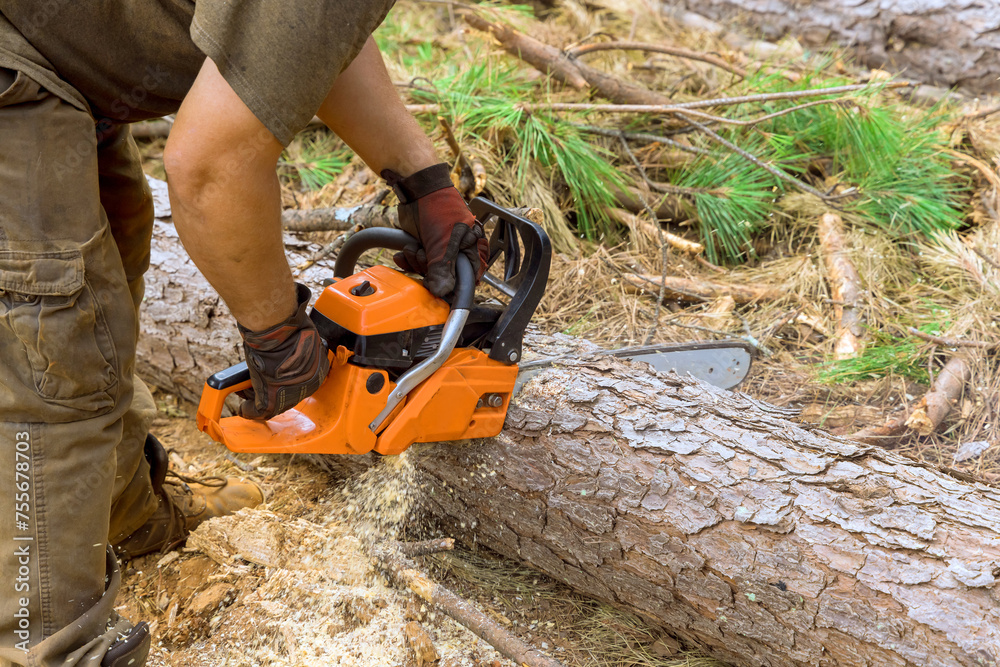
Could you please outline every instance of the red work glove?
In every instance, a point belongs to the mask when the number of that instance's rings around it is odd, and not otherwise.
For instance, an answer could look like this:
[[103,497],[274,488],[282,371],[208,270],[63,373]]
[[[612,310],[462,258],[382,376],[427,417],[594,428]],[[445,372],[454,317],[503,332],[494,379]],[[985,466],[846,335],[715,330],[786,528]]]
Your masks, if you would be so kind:
[[238,408],[241,417],[257,420],[266,420],[293,407],[320,387],[330,369],[326,343],[305,311],[311,294],[309,288],[298,282],[296,288],[298,307],[289,318],[263,331],[251,331],[238,324],[238,329],[244,340],[244,351],[252,382],[252,389],[239,394],[245,399]]
[[400,202],[398,209],[400,227],[418,239],[421,246],[410,246],[394,256],[394,260],[403,270],[424,275],[424,285],[434,296],[443,297],[452,292],[455,286],[455,262],[460,253],[465,255],[471,262],[478,281],[485,272],[489,254],[489,245],[482,228],[451,181],[447,164],[441,163],[421,170],[405,178],[388,169],[382,171],[381,175],[395,191]]

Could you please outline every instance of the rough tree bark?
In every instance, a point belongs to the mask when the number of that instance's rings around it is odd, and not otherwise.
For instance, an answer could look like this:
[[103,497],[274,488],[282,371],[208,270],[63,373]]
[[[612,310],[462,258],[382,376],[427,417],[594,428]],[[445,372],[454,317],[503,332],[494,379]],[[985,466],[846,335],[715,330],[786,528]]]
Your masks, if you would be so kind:
[[[503,435],[484,441],[418,446],[412,449],[423,499],[454,536],[521,560],[589,595],[635,610],[682,641],[735,665],[890,665],[904,667],[998,665],[1000,654],[1000,491],[877,449],[793,424],[780,409],[693,381],[653,374],[645,365],[585,357],[587,345],[571,338],[534,338],[532,348],[543,355],[577,351],[582,358],[537,375],[514,402]],[[149,273],[140,369],[155,383],[191,398],[197,395],[205,375],[236,360],[232,322],[163,227],[158,225],[153,267]],[[314,280],[327,270],[315,266]]]
[[860,62],[870,67],[883,67],[903,72],[907,78],[946,87],[960,86],[976,93],[1000,91],[997,73],[1000,68],[1000,10],[995,0],[815,0],[804,2],[800,0],[667,0],[663,4],[665,12],[683,20],[692,12],[738,26],[737,31],[757,30],[772,41],[791,33],[810,48],[844,45],[852,47]]

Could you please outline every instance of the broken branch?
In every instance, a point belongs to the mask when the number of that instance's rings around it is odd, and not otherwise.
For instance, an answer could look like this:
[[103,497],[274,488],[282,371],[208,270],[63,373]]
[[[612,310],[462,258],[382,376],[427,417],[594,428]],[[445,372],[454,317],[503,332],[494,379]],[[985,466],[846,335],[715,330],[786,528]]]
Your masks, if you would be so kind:
[[562,667],[561,663],[544,655],[503,628],[485,614],[474,604],[435,582],[417,568],[415,564],[397,550],[384,543],[372,547],[372,556],[381,568],[400,584],[405,586],[424,600],[434,605],[489,643],[499,652],[517,663],[533,667]]
[[818,232],[832,298],[835,304],[834,309],[837,325],[837,331],[834,352],[835,359],[844,359],[854,357],[860,352],[862,331],[860,313],[858,306],[861,292],[859,275],[846,250],[843,222],[840,216],[832,213],[826,213],[821,217]]
[[418,557],[453,550],[455,541],[453,538],[442,538],[416,542],[397,542],[393,543],[395,547],[399,549],[402,554],[408,557]]
[[631,229],[638,229],[654,237],[658,237],[661,232],[666,243],[679,251],[696,255],[704,252],[704,246],[667,231],[627,211],[619,209],[608,209],[608,213],[617,220]]
[[491,34],[506,51],[556,79],[579,89],[590,87],[603,97],[621,104],[669,104],[669,98],[596,69],[570,59],[562,50],[544,43],[503,24],[490,22],[473,13],[466,13],[464,17],[466,22],[475,29]]
[[761,160],[747,151],[737,146],[706,126],[696,121],[684,113],[679,114],[690,123],[719,143],[764,170],[804,191],[825,201],[831,198],[798,179],[778,168]]
[[961,395],[965,385],[971,378],[971,366],[963,356],[957,355],[950,359],[935,379],[932,390],[924,395],[905,422],[906,426],[914,430],[920,435],[928,435],[936,431]]
[[957,355],[951,358],[934,380],[931,390],[924,395],[909,414],[892,419],[882,426],[865,428],[851,436],[853,439],[877,445],[884,439],[904,435],[907,429],[911,429],[920,435],[928,435],[936,431],[961,395],[964,386],[971,378],[971,366],[965,356]]
[[346,231],[359,226],[363,228],[372,227],[398,227],[398,215],[395,207],[382,206],[382,202],[389,194],[389,189],[383,189],[377,193],[373,199],[366,203],[351,207],[320,208],[307,210],[290,209],[282,212],[282,225],[285,230],[295,232],[338,231]]
[[664,286],[667,297],[687,301],[710,301],[725,296],[731,296],[739,305],[763,301],[776,301],[788,296],[783,290],[765,286],[733,285],[703,280],[696,282],[692,280],[673,276],[668,276],[662,279],[657,275],[635,274],[624,274],[626,282],[636,288],[647,292],[652,287]]
[[398,218],[394,207],[376,205],[344,208],[322,208],[307,210],[287,210],[282,213],[282,223],[285,230],[296,232],[337,231],[346,231],[360,225],[364,227],[398,227]]
[[715,56],[678,47],[674,47],[666,45],[637,42],[617,42],[611,42],[590,44],[571,48],[564,53],[571,59],[575,59],[587,54],[599,51],[616,50],[637,50],[660,53],[690,60],[694,60],[708,63],[738,76],[745,78],[747,74],[745,70],[729,63]]
[[991,343],[983,341],[966,340],[932,335],[919,330],[913,327],[908,327],[908,333],[923,340],[945,347],[956,348],[962,347],[975,348],[987,350],[994,350],[1000,348],[1000,342]]
[[494,37],[506,51],[559,81],[578,89],[587,88],[588,84],[578,67],[559,49],[529,37],[504,24],[491,22],[474,13],[464,14],[464,20],[472,27],[480,31],[488,33]]

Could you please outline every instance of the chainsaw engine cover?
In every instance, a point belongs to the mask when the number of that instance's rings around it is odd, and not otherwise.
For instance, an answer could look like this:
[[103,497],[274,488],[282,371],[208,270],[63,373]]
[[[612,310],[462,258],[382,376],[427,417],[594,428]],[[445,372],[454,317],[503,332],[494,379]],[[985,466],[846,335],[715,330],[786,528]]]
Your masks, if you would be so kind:
[[415,362],[430,356],[439,346],[443,326],[451,310],[446,302],[433,296],[416,280],[385,266],[375,266],[327,286],[316,302],[310,316],[332,351],[342,346],[354,354],[351,360],[354,364],[399,372],[410,368]]

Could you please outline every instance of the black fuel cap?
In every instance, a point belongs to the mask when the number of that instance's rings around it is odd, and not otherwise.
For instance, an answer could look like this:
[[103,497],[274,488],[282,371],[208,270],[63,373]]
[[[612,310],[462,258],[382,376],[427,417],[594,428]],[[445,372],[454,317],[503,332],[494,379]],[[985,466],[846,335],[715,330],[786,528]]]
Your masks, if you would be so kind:
[[360,297],[364,297],[372,295],[376,292],[375,288],[371,285],[369,281],[365,279],[361,284],[356,286],[350,290],[352,295]]

